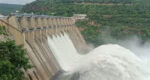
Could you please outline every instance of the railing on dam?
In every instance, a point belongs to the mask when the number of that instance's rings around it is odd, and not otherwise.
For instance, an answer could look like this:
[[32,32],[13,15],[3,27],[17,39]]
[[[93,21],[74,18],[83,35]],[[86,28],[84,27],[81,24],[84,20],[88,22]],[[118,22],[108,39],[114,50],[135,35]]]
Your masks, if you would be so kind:
[[16,14],[11,14],[4,20],[0,20],[0,25],[4,25],[9,33],[12,35],[17,44],[23,44],[25,49],[27,50],[29,59],[30,59],[30,63],[35,67],[27,71],[25,71],[26,75],[29,79],[30,80],[32,77],[32,80],[48,80],[57,72],[61,69],[54,56],[52,52],[48,46],[47,37],[47,36],[58,35],[59,35],[64,32],[68,34],[72,41],[75,46],[75,48],[79,51],[83,50],[84,47],[85,49],[86,44],[83,38],[75,24],[75,21],[73,17],[60,17],[54,16],[40,15],[26,14],[22,14],[14,13]]

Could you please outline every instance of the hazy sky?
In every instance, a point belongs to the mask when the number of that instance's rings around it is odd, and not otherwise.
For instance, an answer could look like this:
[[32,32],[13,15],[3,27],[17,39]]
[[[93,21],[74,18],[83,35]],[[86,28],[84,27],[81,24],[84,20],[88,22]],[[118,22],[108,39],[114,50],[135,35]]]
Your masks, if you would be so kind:
[[0,0],[0,3],[4,3],[15,4],[24,4],[29,3],[35,0]]

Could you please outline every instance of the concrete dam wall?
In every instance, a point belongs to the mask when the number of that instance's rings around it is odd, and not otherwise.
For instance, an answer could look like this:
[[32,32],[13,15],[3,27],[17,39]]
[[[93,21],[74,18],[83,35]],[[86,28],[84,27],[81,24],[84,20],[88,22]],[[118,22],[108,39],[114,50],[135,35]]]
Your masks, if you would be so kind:
[[41,15],[23,14],[10,14],[7,19],[3,20],[0,20],[0,25],[4,25],[9,34],[13,36],[13,38],[16,42],[18,45],[23,44],[25,49],[27,50],[27,57],[29,57],[30,61],[30,62],[34,67],[31,69],[27,71],[23,71],[25,72],[25,76],[30,80],[50,80],[51,77],[57,72],[61,70],[61,69],[53,54],[48,45],[47,38],[47,36],[58,35],[65,32],[66,33],[68,34],[72,41],[76,49],[80,52],[84,51],[86,48],[86,43],[83,38],[78,29],[75,25],[75,19],[72,17],[65,17],[49,16]]

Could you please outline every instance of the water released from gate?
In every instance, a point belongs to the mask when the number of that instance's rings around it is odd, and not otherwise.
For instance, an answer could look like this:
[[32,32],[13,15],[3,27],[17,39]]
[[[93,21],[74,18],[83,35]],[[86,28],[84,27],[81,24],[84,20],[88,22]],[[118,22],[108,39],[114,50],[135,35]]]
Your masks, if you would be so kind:
[[53,80],[150,80],[150,66],[143,62],[143,60],[138,57],[133,53],[129,50],[125,48],[118,45],[112,44],[103,45],[96,48],[88,53],[89,54],[83,55],[79,54],[76,50],[71,40],[67,34],[68,33],[65,33],[60,35],[49,37],[48,36],[48,40],[49,46],[61,67],[65,72],[60,75]]
[[55,36],[53,34],[52,38],[48,37],[48,42],[51,49],[58,62],[63,70],[67,71],[72,70],[72,66],[76,66],[74,65],[77,64],[78,60],[83,56],[79,55],[72,42],[68,35],[65,33],[57,36]]

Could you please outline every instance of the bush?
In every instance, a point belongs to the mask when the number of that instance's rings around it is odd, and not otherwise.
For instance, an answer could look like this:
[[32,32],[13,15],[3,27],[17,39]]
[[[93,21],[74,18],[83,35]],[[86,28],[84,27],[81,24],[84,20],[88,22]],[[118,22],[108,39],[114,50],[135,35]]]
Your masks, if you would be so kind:
[[7,35],[6,31],[4,26],[0,26],[0,35],[3,34],[3,35]]
[[19,45],[21,46],[17,46],[15,42],[16,41],[9,40],[8,41],[2,42],[0,42],[0,80],[23,80],[25,79],[24,74],[22,70],[23,69],[27,70],[27,69],[31,68],[31,65],[29,63],[28,57],[27,59],[25,56],[27,52],[23,49],[21,48],[24,46]]

